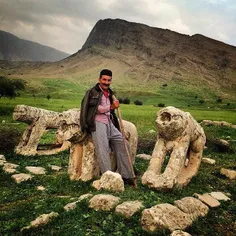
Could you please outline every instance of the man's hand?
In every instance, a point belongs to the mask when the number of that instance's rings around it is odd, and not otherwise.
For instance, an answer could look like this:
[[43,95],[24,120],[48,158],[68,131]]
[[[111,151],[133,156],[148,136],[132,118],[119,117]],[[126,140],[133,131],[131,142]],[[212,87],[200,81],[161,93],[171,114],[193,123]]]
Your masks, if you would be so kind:
[[115,109],[119,108],[120,104],[119,105],[119,100],[114,100],[111,106],[111,109]]

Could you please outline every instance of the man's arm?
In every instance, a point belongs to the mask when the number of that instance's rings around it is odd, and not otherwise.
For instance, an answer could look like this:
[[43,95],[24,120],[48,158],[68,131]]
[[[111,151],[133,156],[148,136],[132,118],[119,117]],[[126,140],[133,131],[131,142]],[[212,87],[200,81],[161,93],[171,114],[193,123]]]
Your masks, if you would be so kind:
[[86,132],[88,129],[88,125],[86,120],[88,108],[89,100],[90,90],[88,90],[85,95],[81,103],[80,118],[80,122],[81,130],[82,132]]

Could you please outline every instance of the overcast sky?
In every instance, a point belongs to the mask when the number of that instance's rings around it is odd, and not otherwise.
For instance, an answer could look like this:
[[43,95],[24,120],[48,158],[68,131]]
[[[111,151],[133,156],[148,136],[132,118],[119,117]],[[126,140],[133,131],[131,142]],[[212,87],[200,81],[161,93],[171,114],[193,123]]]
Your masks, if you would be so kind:
[[236,46],[236,0],[0,0],[0,30],[9,32],[23,39],[29,40],[58,49],[71,54],[76,52],[81,48],[93,27],[99,19],[112,18],[118,18],[134,22],[141,23],[160,28],[172,30],[181,33],[192,35],[198,33],[227,43]]

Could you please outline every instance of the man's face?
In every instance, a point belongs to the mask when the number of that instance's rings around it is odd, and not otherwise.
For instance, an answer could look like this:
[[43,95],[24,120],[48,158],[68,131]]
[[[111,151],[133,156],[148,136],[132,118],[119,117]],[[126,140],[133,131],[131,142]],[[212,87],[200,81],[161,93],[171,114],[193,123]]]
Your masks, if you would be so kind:
[[103,90],[107,90],[109,87],[112,81],[112,77],[107,75],[103,75],[99,78],[99,82],[100,86]]

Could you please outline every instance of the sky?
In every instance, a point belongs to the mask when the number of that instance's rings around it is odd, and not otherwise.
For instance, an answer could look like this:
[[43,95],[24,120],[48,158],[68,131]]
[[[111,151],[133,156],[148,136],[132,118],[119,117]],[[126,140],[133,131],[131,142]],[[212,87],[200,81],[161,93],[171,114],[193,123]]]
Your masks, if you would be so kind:
[[114,19],[118,18],[151,26],[170,30],[189,35],[199,34],[236,46],[236,0],[0,0],[0,30],[9,32],[20,38],[32,41],[61,50],[70,54],[77,52],[85,42],[90,32],[98,20],[103,19],[110,18]]

